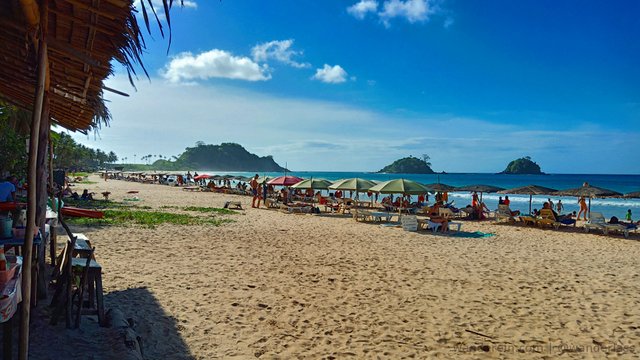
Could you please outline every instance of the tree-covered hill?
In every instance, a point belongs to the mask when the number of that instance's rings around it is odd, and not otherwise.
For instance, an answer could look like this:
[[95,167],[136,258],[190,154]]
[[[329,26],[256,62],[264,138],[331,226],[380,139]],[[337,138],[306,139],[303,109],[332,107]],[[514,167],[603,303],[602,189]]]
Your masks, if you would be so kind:
[[418,174],[432,174],[435,172],[431,169],[429,161],[429,156],[426,155],[421,159],[411,156],[397,160],[377,172],[382,173],[395,173]]
[[529,155],[525,157],[521,158],[511,161],[508,165],[505,170],[500,173],[502,174],[545,174],[541,170],[539,165],[530,159]]
[[235,143],[223,143],[219,145],[206,144],[202,142],[197,142],[196,146],[186,148],[184,152],[173,161],[167,160],[158,160],[153,163],[152,168],[160,170],[183,169],[219,170],[230,171],[261,171],[278,172],[286,170],[276,163],[271,155],[260,157],[247,151],[244,147]]

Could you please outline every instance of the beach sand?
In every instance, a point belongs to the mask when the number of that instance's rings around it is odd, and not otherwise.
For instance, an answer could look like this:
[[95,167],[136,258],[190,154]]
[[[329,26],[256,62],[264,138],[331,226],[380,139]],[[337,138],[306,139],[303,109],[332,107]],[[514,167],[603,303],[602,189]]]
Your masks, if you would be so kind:
[[[99,183],[85,186],[94,192],[111,191],[113,201],[129,197],[128,190],[139,190],[139,204],[158,209],[162,206],[199,206],[222,207],[226,200],[240,200],[246,210],[225,217],[235,220],[217,227],[161,225],[154,229],[118,226],[73,228],[88,235],[96,249],[96,257],[102,265],[106,307],[116,307],[135,320],[147,359],[286,358],[557,358],[598,358],[602,357],[637,358],[640,354],[640,245],[638,234],[627,239],[568,230],[556,231],[465,220],[462,231],[492,233],[493,237],[471,238],[407,232],[334,215],[294,215],[266,209],[251,209],[249,197],[183,191],[179,188],[111,180],[107,182],[94,178]],[[31,336],[31,354],[34,359],[64,358],[99,359],[115,358],[95,321],[85,317],[80,330],[65,330],[63,324],[55,327],[44,325],[45,311],[38,310]]]

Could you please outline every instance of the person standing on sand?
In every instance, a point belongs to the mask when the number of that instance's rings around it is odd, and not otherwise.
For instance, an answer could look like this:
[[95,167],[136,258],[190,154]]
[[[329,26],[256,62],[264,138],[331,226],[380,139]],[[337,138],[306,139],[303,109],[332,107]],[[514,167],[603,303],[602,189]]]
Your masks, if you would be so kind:
[[582,213],[584,213],[583,218],[586,222],[587,220],[587,210],[588,212],[587,204],[585,200],[584,196],[581,196],[578,201],[578,203],[580,207],[580,211],[579,211],[576,219],[579,220]]
[[554,204],[552,200],[550,199],[552,198],[548,198],[549,208],[552,210],[554,210]]
[[250,187],[251,185],[253,199],[252,200],[252,208],[253,208],[257,207],[255,203],[258,198],[259,189],[258,186],[258,182],[257,180],[259,176],[257,175],[259,174],[255,174],[254,178],[250,181]]
[[560,199],[559,199],[557,203],[556,208],[557,213],[561,214],[564,209],[564,207]]

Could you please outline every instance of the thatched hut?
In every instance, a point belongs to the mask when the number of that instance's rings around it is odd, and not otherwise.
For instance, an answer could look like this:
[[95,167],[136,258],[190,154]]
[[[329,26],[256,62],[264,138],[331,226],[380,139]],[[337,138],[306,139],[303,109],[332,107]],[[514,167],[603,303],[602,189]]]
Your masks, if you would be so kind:
[[[28,202],[37,206],[28,206],[27,227],[24,244],[23,299],[19,352],[21,360],[28,358],[28,342],[31,293],[31,270],[32,244],[35,225],[43,225],[47,194],[48,163],[47,159],[50,125],[54,123],[75,131],[85,131],[108,122],[110,117],[102,96],[104,91],[120,92],[104,87],[104,80],[113,72],[112,65],[114,59],[127,69],[130,79],[135,75],[137,66],[142,69],[141,56],[144,46],[144,40],[136,19],[132,0],[6,0],[0,2],[0,99],[27,111],[31,111],[28,178],[29,187]],[[155,0],[162,4],[167,21],[170,26],[169,13],[173,0]],[[147,30],[149,27],[149,15],[143,1],[142,10]],[[153,5],[148,7],[156,15]]]

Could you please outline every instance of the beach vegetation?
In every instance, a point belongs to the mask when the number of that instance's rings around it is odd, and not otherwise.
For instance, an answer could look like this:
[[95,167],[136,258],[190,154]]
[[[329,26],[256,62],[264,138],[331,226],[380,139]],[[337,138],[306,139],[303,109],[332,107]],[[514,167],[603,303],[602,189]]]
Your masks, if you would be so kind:
[[104,217],[99,219],[93,218],[69,218],[68,221],[73,224],[80,225],[117,225],[121,226],[132,225],[137,225],[149,228],[153,228],[162,224],[185,225],[209,225],[218,226],[232,220],[226,219],[220,219],[213,217],[200,217],[187,214],[180,214],[168,212],[131,209],[111,209],[104,211]]
[[430,158],[428,154],[423,154],[422,159],[411,156],[400,159],[395,161],[391,164],[378,171],[380,173],[393,173],[416,174],[433,174],[434,172],[431,168]]
[[184,207],[183,210],[187,211],[191,211],[205,213],[213,213],[227,215],[237,214],[237,212],[235,211],[223,208],[208,207],[204,207],[188,206],[189,207]]

